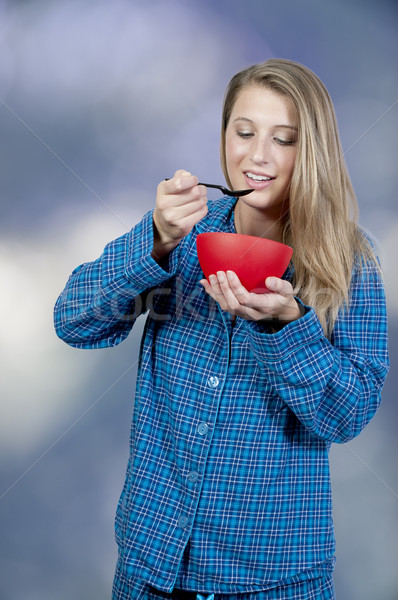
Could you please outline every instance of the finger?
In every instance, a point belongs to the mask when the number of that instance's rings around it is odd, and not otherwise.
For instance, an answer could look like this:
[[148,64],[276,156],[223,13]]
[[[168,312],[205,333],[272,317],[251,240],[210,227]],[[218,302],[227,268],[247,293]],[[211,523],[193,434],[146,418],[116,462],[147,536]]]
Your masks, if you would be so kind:
[[226,273],[217,272],[217,276],[222,293],[223,293],[228,312],[234,315],[237,315],[249,320],[254,320],[259,318],[259,314],[258,307],[252,306],[250,299],[253,294],[249,293],[241,283],[237,275],[234,272],[230,271]]
[[179,192],[174,188],[167,190],[163,190],[160,186],[163,184],[160,184],[158,188],[160,195],[157,200],[158,204],[162,209],[166,209],[168,207],[183,207],[197,201],[207,201],[207,187],[195,185]]
[[243,285],[236,273],[228,270],[227,275],[231,289],[242,306],[258,311],[269,310],[269,294],[261,294],[249,292]]
[[243,285],[236,273],[232,271],[228,271],[227,274],[231,289],[240,303],[242,315],[246,318],[249,318],[255,320],[261,318],[267,318],[269,311],[268,298],[269,294],[258,294],[249,292]]
[[198,282],[203,285],[203,287],[206,292],[215,300],[216,300],[214,296],[212,288],[207,279],[203,279]]
[[242,292],[239,291],[243,289],[243,296],[247,290],[244,290],[243,286],[238,286],[238,293],[236,293],[231,287],[229,279],[226,273],[222,271],[217,271],[217,278],[220,289],[225,299],[225,301],[231,310],[235,312],[241,307],[241,301]]
[[[239,315],[251,319],[255,318],[255,314],[257,313],[257,306],[250,301],[252,294],[246,290],[235,273],[231,271],[226,273],[219,271],[217,274],[217,278],[220,289],[224,297],[224,302],[229,312],[235,315]],[[233,282],[231,286],[231,281]]]
[[220,299],[219,293],[218,295],[214,288],[214,283],[212,283],[212,281],[215,276],[210,275],[208,279],[204,279],[199,282],[203,285],[203,286],[205,290],[213,300],[219,304],[220,304],[221,308],[223,308],[222,303],[221,305],[219,301]]
[[271,291],[279,294],[285,296],[289,296],[293,295],[293,290],[292,286],[290,282],[276,277],[268,277],[265,281],[266,287]]
[[234,271],[228,270],[226,274],[231,289],[236,296],[244,303],[248,298],[251,295],[241,282],[238,276]]
[[[248,292],[241,283],[235,272],[228,272],[227,275],[229,277],[231,288],[234,292],[242,305],[246,310],[246,314],[255,319],[273,318],[280,310],[281,302],[286,303],[291,294],[282,297],[282,294],[264,293],[261,294]],[[275,278],[279,287],[281,282],[283,288],[289,289],[291,283]],[[284,286],[285,283],[289,285]]]
[[169,215],[174,220],[182,219],[200,210],[207,205],[207,197],[206,193],[203,195],[195,190],[195,194],[185,194],[180,197],[178,196],[169,196],[165,202],[161,203],[161,207],[165,215]]
[[194,176],[189,172],[185,170],[179,170],[175,172],[172,178],[167,178],[161,181],[158,186],[158,190],[162,193],[171,194],[180,192],[187,188],[192,187],[198,184],[198,178]]
[[[219,276],[222,281],[223,278],[219,271],[217,274],[213,274],[209,276],[209,281],[212,289],[212,293],[214,298],[219,304],[222,309],[227,311],[231,311],[231,307],[228,302],[226,298],[221,284],[220,283]],[[225,280],[225,273],[224,278]]]
[[178,215],[175,221],[175,225],[183,229],[191,230],[193,226],[206,216],[208,212],[208,207],[206,202],[200,202],[193,205],[188,205],[190,209],[187,209]]
[[189,171],[177,171],[173,178],[167,181],[169,185],[169,189],[171,189],[172,193],[179,193],[198,185],[199,181],[197,177],[192,175]]
[[225,283],[220,284],[216,275],[210,275],[208,279],[212,282],[211,284],[205,279],[200,281],[207,293],[218,303],[222,310],[224,310],[235,316],[239,316],[249,320],[257,320],[263,316],[258,310],[250,308],[251,307],[241,305],[236,297],[232,302],[227,302],[222,287]]
[[201,188],[197,186],[190,190],[180,195],[174,196],[174,205],[180,210],[181,216],[186,216],[200,209],[207,204],[207,192],[206,188]]
[[213,292],[216,296],[220,297],[224,297],[224,295],[221,288],[219,278],[217,274],[213,274],[209,275],[209,282],[211,286]]
[[176,181],[179,177],[187,176],[191,176],[191,173],[185,170],[181,169],[175,172],[172,178],[166,178],[161,181],[158,185],[158,189],[164,191],[166,192],[164,193],[170,193],[175,189],[175,185]]

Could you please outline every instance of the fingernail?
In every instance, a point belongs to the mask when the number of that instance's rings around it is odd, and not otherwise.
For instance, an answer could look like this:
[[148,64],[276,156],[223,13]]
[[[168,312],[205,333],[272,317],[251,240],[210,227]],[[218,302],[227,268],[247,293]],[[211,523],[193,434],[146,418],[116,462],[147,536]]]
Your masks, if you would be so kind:
[[212,284],[216,283],[217,279],[217,278],[214,274],[210,274],[212,275],[209,275],[209,282]]
[[222,271],[218,271],[220,272],[217,272],[217,277],[219,282],[222,283],[225,281],[225,275]]

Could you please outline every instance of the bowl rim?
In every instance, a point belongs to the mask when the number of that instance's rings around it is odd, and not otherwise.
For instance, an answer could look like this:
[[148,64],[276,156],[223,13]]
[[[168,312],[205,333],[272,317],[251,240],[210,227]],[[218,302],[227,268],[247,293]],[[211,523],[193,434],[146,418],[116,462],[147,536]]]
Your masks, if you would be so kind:
[[265,242],[277,245],[282,246],[291,250],[293,250],[293,248],[287,244],[263,237],[246,234],[244,234],[233,232],[229,232],[219,231],[221,232],[213,231],[203,232],[197,234],[197,238],[206,236],[210,235],[211,236],[215,235],[218,236],[239,236],[240,238],[244,238],[265,241]]

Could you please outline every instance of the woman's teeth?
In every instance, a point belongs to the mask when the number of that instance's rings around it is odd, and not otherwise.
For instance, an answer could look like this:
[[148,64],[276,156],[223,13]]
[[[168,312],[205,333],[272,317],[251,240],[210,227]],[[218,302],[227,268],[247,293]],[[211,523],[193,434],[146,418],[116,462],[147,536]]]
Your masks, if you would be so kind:
[[246,173],[247,176],[255,181],[268,181],[271,179],[270,177],[257,175],[249,172]]

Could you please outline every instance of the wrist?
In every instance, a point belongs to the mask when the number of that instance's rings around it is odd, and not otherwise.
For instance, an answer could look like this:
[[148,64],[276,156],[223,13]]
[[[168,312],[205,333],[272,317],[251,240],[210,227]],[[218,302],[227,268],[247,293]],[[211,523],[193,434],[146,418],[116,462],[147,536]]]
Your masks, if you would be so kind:
[[300,318],[305,315],[306,311],[304,305],[296,300],[295,301],[296,305],[292,311],[292,317],[291,315],[284,317],[268,318],[259,320],[258,322],[270,328],[273,332],[277,332],[281,330],[285,326],[290,323]]
[[159,262],[163,259],[179,244],[180,240],[171,239],[163,233],[161,231],[157,225],[155,215],[154,213],[153,218],[153,247],[151,255],[153,259]]
[[278,320],[286,322],[291,322],[297,320],[303,316],[305,315],[305,308],[303,304],[295,299],[293,299],[294,303],[295,304],[290,307],[289,308],[289,312],[285,315],[279,318]]

